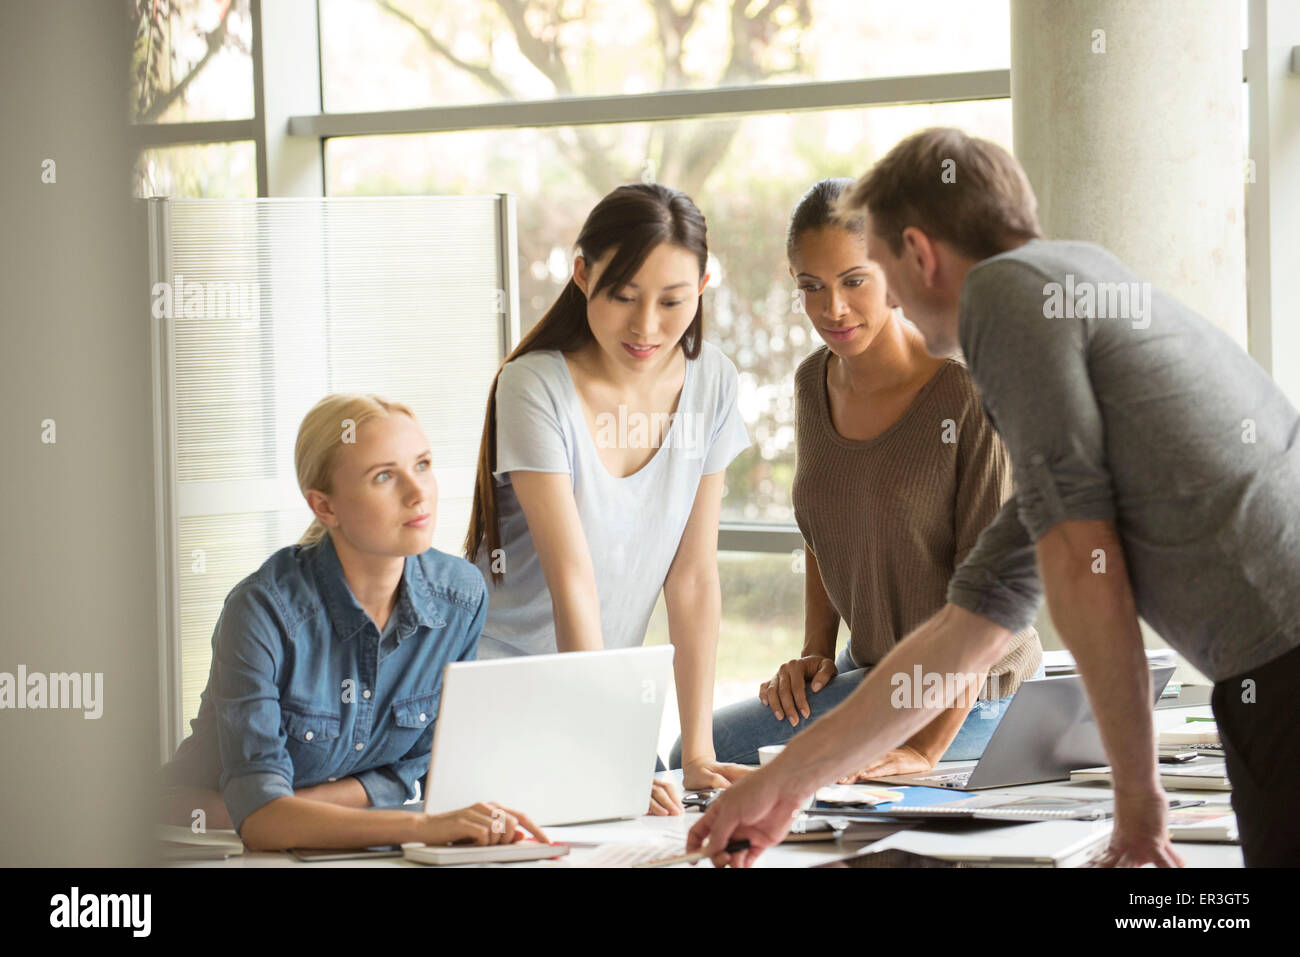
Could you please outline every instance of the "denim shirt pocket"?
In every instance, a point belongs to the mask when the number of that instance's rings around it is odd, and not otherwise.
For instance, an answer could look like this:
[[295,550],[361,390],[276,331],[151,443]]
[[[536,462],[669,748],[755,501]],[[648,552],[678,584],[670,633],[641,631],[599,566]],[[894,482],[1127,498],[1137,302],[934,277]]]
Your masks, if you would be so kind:
[[425,730],[433,726],[439,708],[440,688],[432,691],[406,697],[395,701],[392,706],[392,718],[394,725],[394,737],[401,742],[401,750],[403,754],[413,746]]
[[332,759],[340,732],[340,718],[338,714],[311,710],[288,702],[281,702],[282,723],[286,733],[286,747],[293,765],[295,787],[302,783],[323,779],[332,766]]
[[392,706],[393,718],[396,725],[403,728],[425,728],[431,726],[437,714],[440,696],[440,688],[430,692],[423,693],[398,700]]

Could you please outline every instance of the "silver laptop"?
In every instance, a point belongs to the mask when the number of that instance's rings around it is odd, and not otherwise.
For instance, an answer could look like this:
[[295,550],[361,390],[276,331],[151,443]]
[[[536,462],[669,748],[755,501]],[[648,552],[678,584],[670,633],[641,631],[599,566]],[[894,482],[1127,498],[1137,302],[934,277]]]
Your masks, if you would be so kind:
[[[930,786],[966,790],[975,790],[1068,779],[1069,771],[1109,764],[1088,699],[1081,675],[1060,675],[1022,682],[978,761],[953,765],[930,771],[872,779],[882,783]],[[1152,669],[1153,709],[1175,669],[1165,666]]]
[[637,817],[647,813],[662,714],[671,674],[672,645],[640,648],[526,656],[447,664],[444,671],[440,707],[435,727],[425,798],[426,813],[441,813],[488,801],[522,812],[542,827]]

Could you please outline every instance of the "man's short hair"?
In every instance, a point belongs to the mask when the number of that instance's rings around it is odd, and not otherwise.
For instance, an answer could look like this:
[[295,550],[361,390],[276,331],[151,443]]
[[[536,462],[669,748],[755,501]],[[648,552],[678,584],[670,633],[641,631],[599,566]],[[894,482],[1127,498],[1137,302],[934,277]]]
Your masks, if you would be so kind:
[[911,135],[897,144],[841,196],[835,212],[843,219],[868,210],[872,230],[898,256],[903,250],[903,229],[916,226],[933,239],[944,240],[962,254],[979,261],[1042,235],[1036,216],[1037,201],[1023,169],[1011,155],[992,142],[969,136],[956,128],[931,128]]

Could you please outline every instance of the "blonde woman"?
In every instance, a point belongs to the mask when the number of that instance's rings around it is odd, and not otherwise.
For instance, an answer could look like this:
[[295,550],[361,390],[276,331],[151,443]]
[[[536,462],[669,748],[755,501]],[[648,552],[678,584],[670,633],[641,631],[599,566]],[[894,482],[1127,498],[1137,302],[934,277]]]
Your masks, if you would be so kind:
[[443,667],[447,662],[474,659],[487,608],[485,583],[474,565],[431,548],[438,496],[429,442],[408,406],[376,396],[335,394],[322,399],[302,421],[294,451],[298,483],[316,518],[298,543],[279,550],[229,593],[214,633],[211,671],[191,733],[163,771],[171,820],[188,824],[193,808],[205,809],[208,827],[234,827],[251,850],[354,847],[407,842],[496,844],[521,840],[525,830],[547,840],[525,814],[488,803],[436,815],[364,808],[399,804],[415,796],[415,784],[427,771]]

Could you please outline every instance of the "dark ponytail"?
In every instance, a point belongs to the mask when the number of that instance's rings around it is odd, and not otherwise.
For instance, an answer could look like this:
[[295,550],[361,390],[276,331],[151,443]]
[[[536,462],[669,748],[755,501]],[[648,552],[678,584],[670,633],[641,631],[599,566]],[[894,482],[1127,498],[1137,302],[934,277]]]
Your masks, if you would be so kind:
[[840,227],[865,238],[865,217],[859,213],[846,220],[839,218],[836,212],[836,202],[856,182],[850,178],[827,178],[819,181],[809,188],[798,201],[791,215],[786,237],[787,257],[793,259],[799,237],[806,232],[830,226]]

